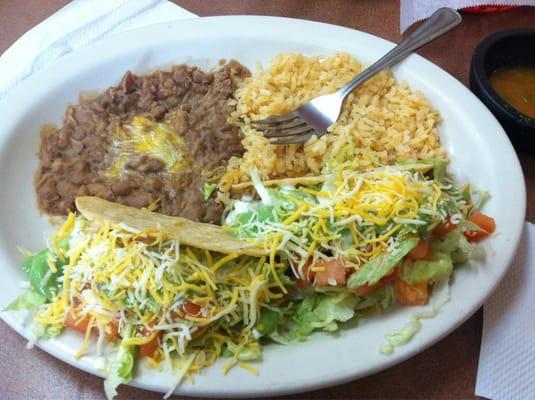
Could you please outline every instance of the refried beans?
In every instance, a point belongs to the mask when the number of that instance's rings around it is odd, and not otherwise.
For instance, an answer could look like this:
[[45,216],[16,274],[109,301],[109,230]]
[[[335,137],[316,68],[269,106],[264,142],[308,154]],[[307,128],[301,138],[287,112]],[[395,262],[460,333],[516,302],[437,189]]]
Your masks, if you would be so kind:
[[175,66],[167,71],[157,71],[140,77],[128,71],[117,86],[111,87],[95,99],[80,98],[79,104],[67,106],[61,128],[45,124],[41,131],[41,141],[38,153],[39,165],[35,178],[35,185],[39,208],[50,215],[64,215],[75,209],[74,201],[77,196],[91,195],[138,208],[156,204],[158,212],[170,215],[181,216],[198,221],[219,224],[223,207],[212,197],[205,199],[203,186],[220,175],[230,157],[243,155],[238,128],[228,123],[227,119],[234,110],[232,99],[238,80],[250,75],[249,71],[237,62],[231,61],[213,72],[204,72],[195,67],[183,65]]

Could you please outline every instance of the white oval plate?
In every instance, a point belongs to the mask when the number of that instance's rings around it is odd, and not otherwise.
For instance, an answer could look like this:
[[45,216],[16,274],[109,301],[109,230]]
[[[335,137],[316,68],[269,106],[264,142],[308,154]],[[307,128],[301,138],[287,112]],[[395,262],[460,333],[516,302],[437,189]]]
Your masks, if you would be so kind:
[[[265,347],[263,359],[257,366],[260,373],[257,378],[237,367],[224,377],[218,364],[195,377],[195,383],[185,382],[176,392],[186,395],[205,396],[244,396],[277,395],[315,389],[365,376],[398,363],[430,346],[457,327],[479,308],[504,275],[520,238],[525,212],[525,186],[519,162],[507,137],[495,118],[464,86],[441,69],[421,57],[413,55],[394,69],[396,79],[408,81],[412,88],[421,90],[444,118],[439,128],[443,143],[452,160],[451,169],[460,180],[473,182],[477,187],[490,191],[493,195],[485,210],[497,220],[498,234],[483,243],[489,250],[486,263],[467,265],[457,269],[451,289],[451,299],[436,318],[423,321],[423,329],[411,342],[388,357],[379,353],[384,334],[402,328],[416,309],[400,309],[361,321],[358,326],[345,329],[337,337],[317,333],[309,341],[293,346],[270,345]],[[314,56],[344,50],[365,63],[371,63],[393,47],[392,43],[365,33],[332,25],[282,18],[243,16],[201,18],[157,25],[111,37],[66,56],[29,79],[12,91],[0,105],[0,216],[2,223],[0,227],[0,306],[4,307],[22,291],[17,284],[25,278],[19,266],[22,258],[17,251],[17,245],[36,250],[44,246],[44,233],[50,230],[46,217],[38,215],[32,181],[38,161],[34,153],[38,145],[39,127],[46,122],[60,123],[66,103],[76,102],[80,91],[102,90],[118,82],[128,68],[138,73],[173,64],[187,63],[205,68],[215,67],[220,58],[234,58],[254,71],[258,61],[266,65],[277,53],[292,51]],[[81,344],[81,336],[68,332],[55,339],[38,343],[42,349],[80,369],[102,376],[94,366],[94,357],[89,356],[76,361],[73,356]],[[166,391],[173,380],[171,376],[140,368],[132,384],[149,390]],[[29,330],[22,314],[4,313],[1,317],[19,333],[28,337]]]

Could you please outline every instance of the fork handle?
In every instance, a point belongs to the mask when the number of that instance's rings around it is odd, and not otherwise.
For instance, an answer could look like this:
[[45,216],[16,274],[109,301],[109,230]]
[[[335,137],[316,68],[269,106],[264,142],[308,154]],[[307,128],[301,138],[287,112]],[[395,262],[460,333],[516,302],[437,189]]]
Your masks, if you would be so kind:
[[425,22],[411,34],[385,55],[337,91],[343,100],[358,86],[379,72],[397,63],[405,58],[416,50],[437,38],[457,26],[463,20],[458,12],[449,8],[440,8]]

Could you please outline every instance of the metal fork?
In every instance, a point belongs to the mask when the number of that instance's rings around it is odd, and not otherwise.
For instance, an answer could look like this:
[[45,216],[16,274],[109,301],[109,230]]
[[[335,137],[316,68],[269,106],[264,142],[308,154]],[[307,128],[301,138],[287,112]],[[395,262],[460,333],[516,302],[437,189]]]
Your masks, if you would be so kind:
[[452,29],[460,23],[462,19],[458,12],[449,8],[440,8],[430,18],[410,35],[385,55],[338,90],[332,94],[317,97],[293,111],[279,116],[271,116],[262,120],[253,121],[252,125],[257,129],[263,131],[266,138],[275,139],[270,142],[273,144],[288,144],[305,142],[314,135],[320,137],[327,133],[327,129],[338,120],[344,100],[354,89],[379,72],[399,62],[416,50]]

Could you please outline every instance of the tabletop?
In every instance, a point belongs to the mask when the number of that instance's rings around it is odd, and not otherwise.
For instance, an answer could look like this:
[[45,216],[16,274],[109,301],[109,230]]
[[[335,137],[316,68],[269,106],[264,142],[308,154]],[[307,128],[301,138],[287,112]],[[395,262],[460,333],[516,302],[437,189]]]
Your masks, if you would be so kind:
[[[288,396],[287,399],[344,399],[348,398],[385,399],[476,399],[474,392],[482,328],[482,309],[448,336],[430,348],[407,361],[377,374],[349,383],[313,392]],[[201,16],[246,14],[283,16],[331,23],[364,31],[395,42],[403,39],[399,32],[399,0],[293,0],[226,0],[175,0],[174,2]],[[26,340],[19,336],[0,320],[1,353],[0,398],[13,400],[30,399],[104,399],[101,379],[67,365],[38,349],[25,351]],[[458,28],[427,46],[418,53],[443,68],[467,86],[470,58],[475,45],[487,35],[504,29],[534,27],[535,8],[524,7],[493,14],[465,14],[463,22]],[[26,31],[68,3],[68,0],[0,0],[0,54]],[[526,179],[528,203],[527,221],[535,222],[535,155],[518,153]],[[118,399],[160,399],[162,395],[128,387],[121,387]],[[182,399],[175,395],[174,400]]]

